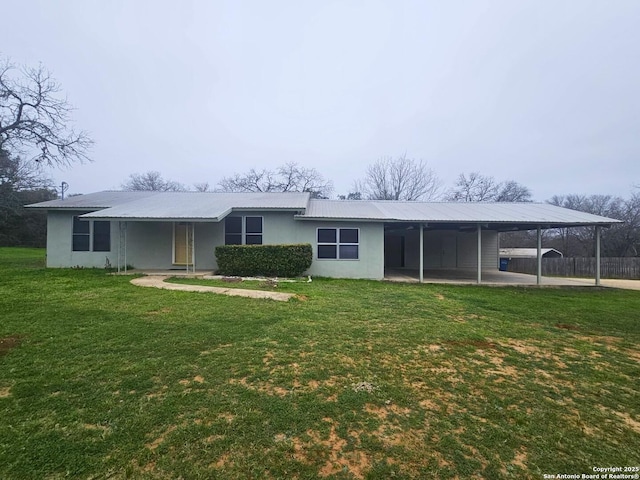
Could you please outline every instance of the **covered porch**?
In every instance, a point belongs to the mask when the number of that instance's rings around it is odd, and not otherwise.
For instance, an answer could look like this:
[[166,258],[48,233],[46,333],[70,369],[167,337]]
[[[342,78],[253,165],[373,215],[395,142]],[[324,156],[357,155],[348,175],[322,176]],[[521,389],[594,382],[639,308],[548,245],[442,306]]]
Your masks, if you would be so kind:
[[[589,281],[597,286],[601,286],[600,269],[601,231],[603,224],[537,224],[510,222],[431,222],[427,223],[409,222],[386,222],[385,226],[384,251],[384,278],[388,280],[418,282],[532,285],[576,285],[584,284],[583,278],[578,280],[542,277],[542,230],[564,226],[593,226],[594,230],[596,261],[596,279]],[[516,230],[535,230],[537,234],[537,275],[530,275],[499,271],[499,252],[498,233]]]

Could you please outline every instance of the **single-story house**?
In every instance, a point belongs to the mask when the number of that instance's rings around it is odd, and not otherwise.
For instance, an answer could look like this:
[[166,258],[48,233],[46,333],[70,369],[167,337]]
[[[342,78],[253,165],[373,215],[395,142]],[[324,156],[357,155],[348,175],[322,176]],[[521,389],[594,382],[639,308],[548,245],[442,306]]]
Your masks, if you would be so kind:
[[498,270],[499,261],[498,233],[502,231],[531,230],[575,226],[595,226],[598,242],[601,227],[609,227],[618,220],[539,203],[476,203],[330,200],[314,199],[307,193],[130,192],[121,191],[106,191],[33,204],[28,207],[47,211],[47,267],[103,267],[107,263],[119,268],[129,265],[139,269],[160,269],[215,270],[217,266],[214,248],[226,244],[276,244],[309,243],[313,248],[313,262],[307,274],[317,276],[353,278],[384,279],[387,269],[417,269],[421,281],[425,269],[476,269],[479,283],[484,269]]
[[[499,251],[500,258],[512,259],[521,258],[537,258],[537,248],[500,248]],[[559,258],[563,257],[562,252],[552,248],[542,248],[540,253],[542,258]]]

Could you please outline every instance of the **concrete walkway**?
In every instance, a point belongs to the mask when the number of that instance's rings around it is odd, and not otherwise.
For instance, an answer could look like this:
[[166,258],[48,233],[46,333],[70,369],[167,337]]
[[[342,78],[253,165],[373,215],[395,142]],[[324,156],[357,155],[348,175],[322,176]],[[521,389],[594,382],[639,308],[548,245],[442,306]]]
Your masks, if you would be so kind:
[[206,292],[232,296],[239,296],[251,298],[266,299],[270,299],[278,301],[287,301],[297,295],[289,293],[254,290],[205,286],[198,285],[178,284],[164,282],[171,276],[150,275],[134,279],[130,282],[136,286],[151,287],[162,289],[183,291],[196,292]]

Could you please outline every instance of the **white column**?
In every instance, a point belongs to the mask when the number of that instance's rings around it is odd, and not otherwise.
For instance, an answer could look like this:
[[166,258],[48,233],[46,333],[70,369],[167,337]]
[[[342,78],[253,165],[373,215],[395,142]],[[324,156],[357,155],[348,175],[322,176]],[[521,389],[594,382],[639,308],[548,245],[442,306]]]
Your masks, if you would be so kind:
[[601,226],[595,226],[596,240],[596,275],[595,282],[596,286],[600,286],[601,282],[601,273],[600,269],[601,265],[600,261],[601,259]]
[[122,233],[122,222],[118,220],[118,243],[117,264],[117,272],[120,273],[121,269],[121,255]]
[[124,223],[124,265],[125,263],[124,270],[126,274],[127,272],[127,237],[128,223],[126,220]]
[[541,227],[539,224],[537,227],[537,285],[541,285],[542,269],[542,251],[541,253],[542,245]]
[[482,267],[482,262],[481,258],[482,254],[482,242],[481,235],[482,231],[481,224],[478,224],[477,227],[477,283],[480,284],[482,279],[482,273],[481,275]]
[[424,275],[423,271],[424,267],[424,228],[422,224],[419,224],[419,231],[420,229],[419,236],[419,283],[423,283],[424,279]]
[[192,261],[192,270],[195,275],[196,270],[195,257],[195,223],[192,223],[191,243]]

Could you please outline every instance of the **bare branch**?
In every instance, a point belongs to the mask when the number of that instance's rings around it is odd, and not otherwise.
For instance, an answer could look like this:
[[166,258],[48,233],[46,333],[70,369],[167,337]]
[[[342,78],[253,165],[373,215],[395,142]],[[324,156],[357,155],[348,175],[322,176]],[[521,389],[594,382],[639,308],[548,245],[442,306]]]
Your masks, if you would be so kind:
[[531,201],[531,193],[528,188],[512,180],[504,182],[497,182],[494,177],[481,175],[479,172],[471,172],[468,176],[463,173],[459,175],[454,188],[447,193],[446,199],[451,201],[472,202],[527,202]]
[[264,169],[260,171],[253,169],[246,173],[223,178],[219,183],[219,191],[230,192],[310,192],[313,197],[320,198],[328,197],[333,189],[332,183],[328,181],[315,169],[302,167],[293,161],[281,166],[274,171]]
[[354,185],[356,192],[360,192],[370,199],[387,200],[403,200],[407,201],[424,200],[433,200],[438,196],[441,183],[435,173],[428,167],[424,161],[417,161],[407,158],[406,154],[395,159],[388,157],[383,157],[368,167],[365,178]]
[[16,153],[27,155],[34,161],[49,165],[67,165],[75,161],[89,161],[88,152],[93,142],[85,131],[75,132],[71,125],[71,113],[73,109],[66,99],[57,97],[61,87],[43,67],[18,69],[7,59],[0,63],[0,148]]
[[128,191],[184,191],[185,187],[178,182],[170,180],[165,180],[159,172],[155,171],[149,171],[143,174],[135,173],[130,175],[129,180],[121,185],[121,189]]

